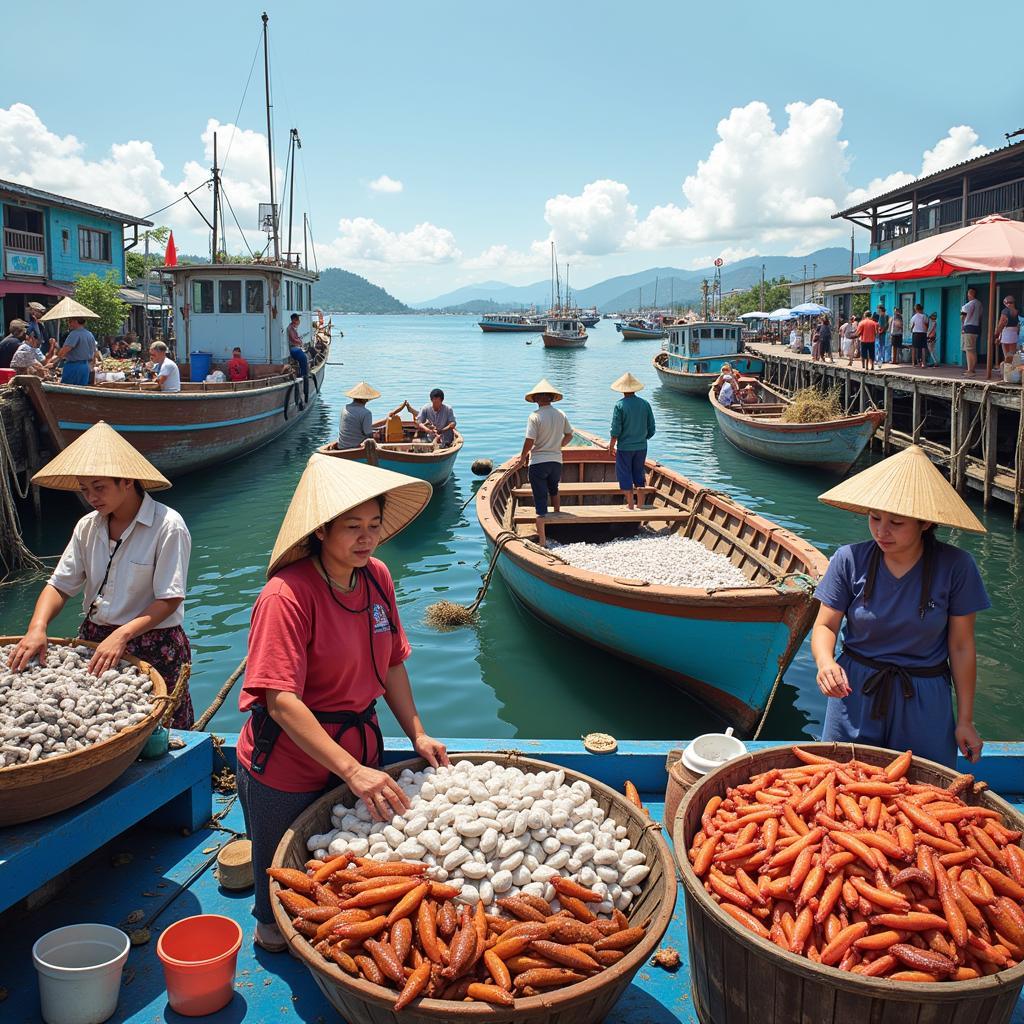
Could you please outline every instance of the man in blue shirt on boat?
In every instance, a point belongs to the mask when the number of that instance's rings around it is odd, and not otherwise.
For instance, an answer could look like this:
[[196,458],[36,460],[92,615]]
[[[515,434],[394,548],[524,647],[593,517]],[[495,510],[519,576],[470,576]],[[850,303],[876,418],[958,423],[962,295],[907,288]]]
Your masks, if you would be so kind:
[[623,396],[614,407],[610,431],[610,449],[615,455],[616,474],[620,488],[623,492],[629,509],[641,504],[640,490],[646,486],[645,467],[648,440],[655,434],[655,421],[651,405],[635,393],[644,388],[644,384],[631,373],[627,371],[610,386],[612,390],[621,392]]

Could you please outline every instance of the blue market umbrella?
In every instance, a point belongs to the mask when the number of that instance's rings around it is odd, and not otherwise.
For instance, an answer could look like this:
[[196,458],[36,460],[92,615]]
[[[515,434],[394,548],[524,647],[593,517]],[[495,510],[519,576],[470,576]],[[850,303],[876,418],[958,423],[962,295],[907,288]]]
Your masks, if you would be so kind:
[[812,302],[806,302],[792,308],[790,312],[796,316],[817,316],[830,313],[829,308],[820,304]]

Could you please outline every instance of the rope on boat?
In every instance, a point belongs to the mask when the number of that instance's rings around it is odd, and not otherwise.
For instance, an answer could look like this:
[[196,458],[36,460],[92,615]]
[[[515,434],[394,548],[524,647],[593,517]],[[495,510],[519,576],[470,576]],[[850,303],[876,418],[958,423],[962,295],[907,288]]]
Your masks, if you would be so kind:
[[493,552],[481,585],[473,602],[468,606],[460,605],[455,602],[443,600],[428,606],[425,613],[425,621],[428,626],[442,631],[470,625],[475,621],[477,612],[490,584],[500,553],[510,541],[522,539],[511,531],[503,530],[496,538]]
[[46,564],[25,545],[16,500],[25,500],[29,495],[31,483],[30,473],[26,470],[24,488],[20,483],[13,454],[2,415],[0,415],[0,493],[0,564],[5,582],[13,582],[9,577],[25,574],[38,575],[48,571]]
[[221,707],[237,681],[243,675],[247,662],[247,654],[241,661],[222,686],[211,703],[195,722],[192,727],[192,731],[203,731]]

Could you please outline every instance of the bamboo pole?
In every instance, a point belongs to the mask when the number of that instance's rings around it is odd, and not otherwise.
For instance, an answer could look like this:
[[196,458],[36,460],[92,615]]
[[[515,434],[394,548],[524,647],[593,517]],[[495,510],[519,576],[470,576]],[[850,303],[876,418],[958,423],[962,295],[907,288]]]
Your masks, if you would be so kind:
[[990,380],[992,376],[992,355],[995,318],[996,289],[995,276],[995,272],[990,272],[989,293],[988,326],[987,336],[988,340],[986,358],[986,378]]

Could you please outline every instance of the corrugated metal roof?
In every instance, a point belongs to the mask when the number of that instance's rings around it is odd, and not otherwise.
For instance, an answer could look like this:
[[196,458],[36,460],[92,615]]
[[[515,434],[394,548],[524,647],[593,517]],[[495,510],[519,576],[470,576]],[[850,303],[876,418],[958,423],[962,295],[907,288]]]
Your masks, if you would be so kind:
[[917,179],[904,185],[868,199],[863,202],[832,215],[832,219],[844,218],[851,214],[864,211],[881,203],[903,197],[909,199],[915,189],[919,189],[923,186],[962,174],[965,170],[999,162],[1005,159],[1017,156],[1024,160],[1024,142],[1009,144],[980,156],[966,160],[937,172]]
[[129,224],[150,227],[153,222],[130,215],[27,186],[22,184],[0,179],[0,192],[5,192],[24,199],[88,213],[117,221],[123,224]]

